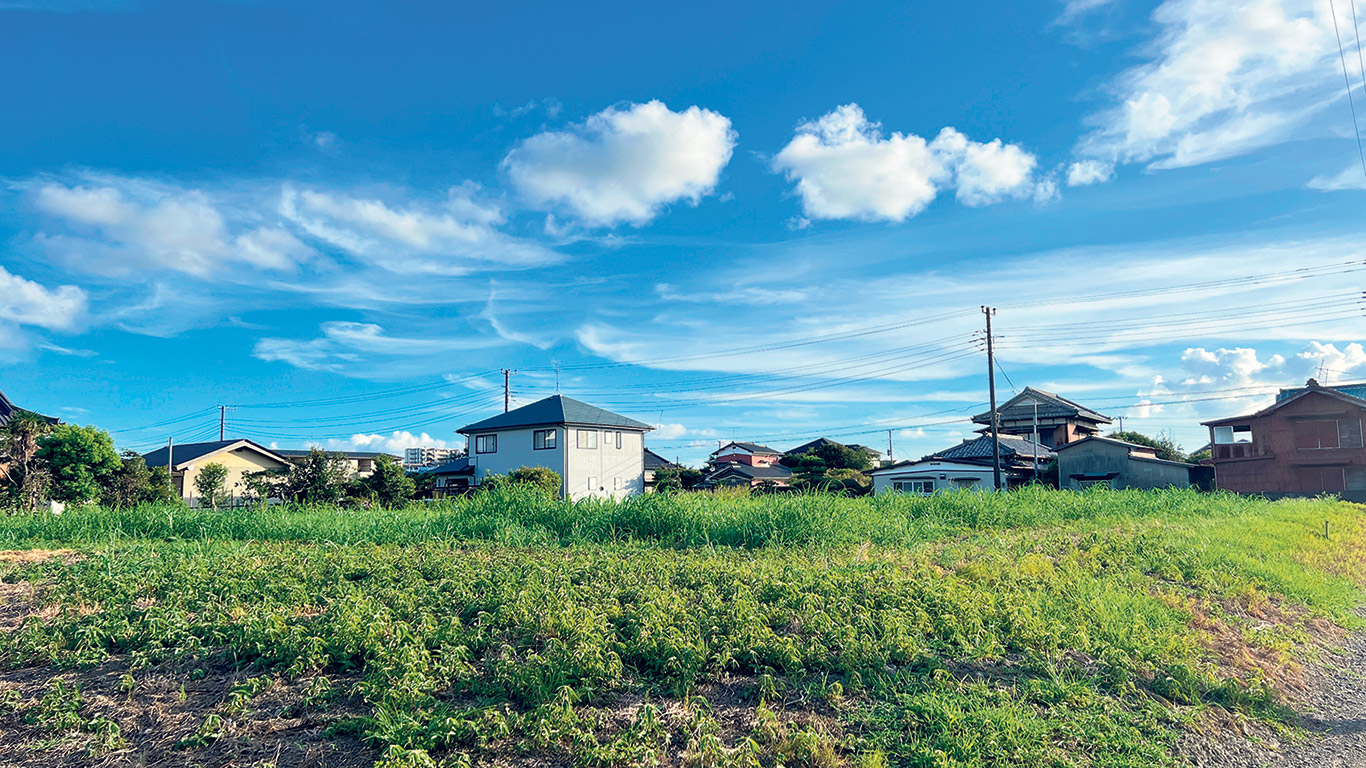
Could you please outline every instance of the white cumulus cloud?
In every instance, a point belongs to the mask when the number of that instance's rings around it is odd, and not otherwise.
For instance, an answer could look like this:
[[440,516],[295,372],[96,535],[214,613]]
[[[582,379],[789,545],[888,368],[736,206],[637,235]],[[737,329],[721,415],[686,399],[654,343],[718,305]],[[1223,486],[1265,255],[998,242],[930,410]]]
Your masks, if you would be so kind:
[[984,205],[1010,198],[1032,197],[1039,193],[1040,184],[1035,177],[1037,158],[1020,147],[997,139],[985,143],[973,141],[952,127],[945,127],[931,142],[917,135],[895,132],[884,136],[881,125],[868,119],[858,104],[842,105],[815,121],[801,122],[792,140],[773,158],[773,168],[794,183],[807,218],[902,221],[923,211],[942,191],[954,190],[959,201],[969,205]]
[[453,447],[451,443],[443,439],[436,438],[424,432],[417,434],[404,430],[397,430],[388,434],[368,433],[359,433],[346,440],[330,439],[324,447],[333,450],[358,450],[388,453],[401,456],[405,449],[418,447],[445,448]]
[[87,310],[87,293],[73,284],[50,288],[11,273],[0,265],[0,328],[5,324],[34,326],[54,330],[69,330],[80,323]]
[[1066,181],[1068,186],[1073,187],[1090,185],[1107,181],[1113,176],[1114,168],[1111,163],[1092,159],[1075,161],[1068,167]]
[[533,205],[547,209],[561,209],[588,225],[610,226],[623,223],[641,225],[656,217],[664,206],[679,201],[697,202],[716,188],[721,171],[731,158],[737,137],[728,118],[714,111],[694,106],[676,113],[657,100],[621,108],[611,107],[566,130],[539,133],[522,142],[509,153],[502,164],[515,188]]

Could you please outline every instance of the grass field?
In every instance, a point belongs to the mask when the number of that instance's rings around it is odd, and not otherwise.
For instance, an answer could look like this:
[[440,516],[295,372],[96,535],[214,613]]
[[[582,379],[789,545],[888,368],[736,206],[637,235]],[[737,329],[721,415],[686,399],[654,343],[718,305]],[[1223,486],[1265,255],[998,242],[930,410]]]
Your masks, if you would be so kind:
[[1293,723],[1300,668],[1344,629],[1356,629],[1366,581],[1366,518],[1359,507],[1330,500],[1265,501],[1189,492],[1054,492],[848,499],[823,496],[678,496],[567,504],[512,490],[405,510],[357,513],[325,508],[202,511],[173,508],[73,511],[59,517],[0,517],[0,585],[9,604],[0,621],[0,751],[20,755],[15,764],[81,764],[135,755],[153,764],[303,765],[439,765],[940,766],[1155,766],[1179,764],[1178,736],[1220,712],[1219,722]]

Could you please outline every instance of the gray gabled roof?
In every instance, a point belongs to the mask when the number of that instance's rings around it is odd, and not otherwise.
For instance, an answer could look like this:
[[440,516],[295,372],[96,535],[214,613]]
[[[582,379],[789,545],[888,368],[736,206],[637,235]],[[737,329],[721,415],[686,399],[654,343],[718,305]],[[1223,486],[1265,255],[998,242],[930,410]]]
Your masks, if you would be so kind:
[[765,467],[758,467],[736,462],[732,463],[719,464],[703,478],[701,482],[704,482],[730,474],[737,474],[754,479],[789,479],[793,473],[788,468],[777,465]]
[[468,425],[456,431],[463,434],[536,426],[564,424],[609,427],[632,430],[649,431],[655,429],[651,425],[557,394],[516,409]]
[[783,455],[781,452],[760,444],[749,442],[732,441],[722,446],[712,453],[712,455],[718,455],[727,448],[734,446],[740,448],[753,454],[767,454],[777,456]]
[[[1107,424],[1112,422],[1109,417],[1053,393],[1026,387],[1023,391],[1003,404],[998,406],[997,411],[1002,421],[1016,421],[1033,419],[1035,412],[1033,401],[1038,401],[1038,417],[1042,419],[1049,418],[1075,418]],[[980,424],[990,424],[990,411],[973,416],[973,422]]]
[[[176,468],[223,451],[248,446],[283,464],[287,463],[287,459],[276,452],[249,440],[232,440],[179,444],[173,445],[169,455]],[[148,466],[165,466],[168,462],[168,449],[163,447],[142,456]]]
[[420,470],[425,473],[444,475],[467,474],[472,474],[473,467],[468,456],[463,456],[429,469]]
[[[1031,460],[1036,456],[1042,460],[1051,459],[1054,455],[1053,451],[1041,444],[1036,443],[1026,438],[1013,435],[1001,434],[999,438],[1000,442],[1000,452],[1003,460],[1014,458]],[[989,434],[975,439],[965,441],[957,446],[930,455],[924,458],[954,459],[955,460],[992,459],[993,455],[992,439]]]
[[647,448],[644,451],[643,460],[644,470],[656,470],[668,467],[677,467],[681,465],[675,463]]

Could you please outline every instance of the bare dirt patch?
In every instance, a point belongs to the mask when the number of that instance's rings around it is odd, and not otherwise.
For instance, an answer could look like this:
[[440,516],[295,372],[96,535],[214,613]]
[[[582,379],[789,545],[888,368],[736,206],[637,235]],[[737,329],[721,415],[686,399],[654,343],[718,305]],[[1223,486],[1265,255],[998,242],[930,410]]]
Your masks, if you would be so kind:
[[[0,672],[0,766],[7,768],[46,766],[127,766],[241,768],[250,766],[359,768],[372,765],[378,754],[349,732],[330,737],[328,727],[369,710],[351,694],[355,679],[333,677],[330,688],[338,693],[329,698],[316,695],[322,687],[311,677],[291,681],[253,667],[238,668],[226,661],[163,665],[135,670],[124,659],[113,659],[87,671],[63,671],[47,667]],[[41,721],[43,697],[51,691],[54,678],[80,690],[79,718],[87,722],[102,717],[116,723],[124,745],[104,751],[88,728],[72,727],[55,731]],[[233,708],[232,693],[241,692],[251,678],[266,678],[261,690]]]
[[0,551],[0,563],[23,564],[38,563],[53,559],[60,559],[67,564],[71,564],[83,559],[82,555],[71,549],[47,550],[39,549],[31,550],[8,550]]

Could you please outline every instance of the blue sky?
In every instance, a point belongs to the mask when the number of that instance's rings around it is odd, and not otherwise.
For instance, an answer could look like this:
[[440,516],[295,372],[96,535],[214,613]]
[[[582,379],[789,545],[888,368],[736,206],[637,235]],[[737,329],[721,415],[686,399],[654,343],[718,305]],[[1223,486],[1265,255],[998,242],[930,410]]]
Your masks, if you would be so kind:
[[660,425],[647,444],[696,464],[722,439],[756,439],[784,449],[821,434],[884,447],[891,429],[899,457],[918,456],[962,440],[986,398],[979,305],[998,305],[1001,397],[1027,385],[1059,392],[1149,433],[1168,432],[1191,450],[1205,441],[1198,421],[1258,407],[1275,389],[1323,372],[1331,382],[1366,378],[1361,299],[1366,174],[1354,135],[1344,65],[1358,113],[1366,117],[1363,71],[1349,4],[1336,7],[1341,58],[1327,2],[1214,0],[1019,2],[966,11],[960,3],[692,4],[669,9],[635,3],[557,4],[141,3],[0,1],[0,69],[0,104],[0,389],[21,405],[111,430],[122,448],[217,437],[217,405],[229,404],[228,434],[274,444],[398,450],[410,444],[464,445],[454,429],[501,409],[501,368],[510,368],[517,403],[559,391]]

